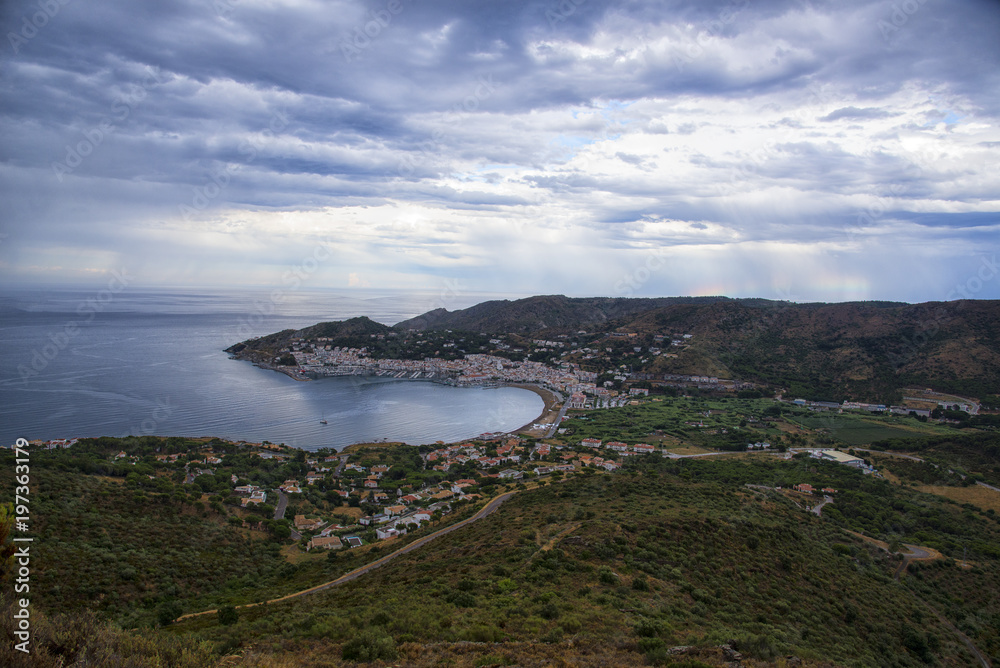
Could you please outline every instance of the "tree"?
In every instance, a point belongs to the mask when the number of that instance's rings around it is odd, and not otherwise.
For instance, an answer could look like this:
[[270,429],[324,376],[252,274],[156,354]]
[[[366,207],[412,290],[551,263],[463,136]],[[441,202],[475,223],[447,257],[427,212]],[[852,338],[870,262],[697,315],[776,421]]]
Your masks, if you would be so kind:
[[281,541],[288,539],[291,535],[291,530],[289,526],[282,522],[274,522],[270,528],[272,533],[275,538]]

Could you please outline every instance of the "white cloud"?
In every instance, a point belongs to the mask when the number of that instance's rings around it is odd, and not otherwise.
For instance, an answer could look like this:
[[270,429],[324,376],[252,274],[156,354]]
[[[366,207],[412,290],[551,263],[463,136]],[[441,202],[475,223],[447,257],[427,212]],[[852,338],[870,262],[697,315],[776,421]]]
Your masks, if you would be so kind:
[[[880,2],[835,5],[771,2],[616,4],[591,1],[552,26],[537,4],[505,3],[501,18],[478,6],[410,3],[349,63],[340,44],[370,19],[357,5],[237,3],[221,18],[200,4],[164,9],[155,23],[141,20],[133,4],[109,1],[95,14],[65,12],[4,67],[8,104],[0,130],[4,244],[0,244],[0,273],[9,279],[85,276],[119,261],[133,262],[146,283],[276,283],[321,244],[331,255],[309,278],[318,285],[432,288],[458,276],[476,290],[613,294],[652,249],[666,249],[671,261],[642,284],[646,294],[706,294],[705,290],[768,297],[790,285],[805,299],[937,298],[937,286],[962,273],[971,252],[990,246],[1000,202],[996,157],[1000,92],[995,69],[968,63],[995,60],[997,16],[985,8],[926,6],[887,41],[876,28],[887,8]],[[136,91],[144,93],[78,166],[58,178],[52,167]],[[11,4],[6,22],[16,21],[30,4]],[[149,64],[156,74],[156,85],[143,85]]]

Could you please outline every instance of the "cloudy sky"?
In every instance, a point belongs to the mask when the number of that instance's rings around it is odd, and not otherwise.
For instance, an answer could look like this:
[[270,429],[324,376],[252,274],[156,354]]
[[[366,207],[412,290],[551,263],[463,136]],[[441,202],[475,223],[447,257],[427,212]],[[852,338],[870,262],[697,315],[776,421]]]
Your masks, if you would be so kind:
[[0,281],[8,285],[76,281],[99,286],[116,269],[144,286],[469,290],[522,295],[729,295],[799,300],[1000,298],[1000,269],[995,268],[1000,219],[1000,3],[966,0],[479,1],[163,0],[36,0],[3,2],[0,68]]

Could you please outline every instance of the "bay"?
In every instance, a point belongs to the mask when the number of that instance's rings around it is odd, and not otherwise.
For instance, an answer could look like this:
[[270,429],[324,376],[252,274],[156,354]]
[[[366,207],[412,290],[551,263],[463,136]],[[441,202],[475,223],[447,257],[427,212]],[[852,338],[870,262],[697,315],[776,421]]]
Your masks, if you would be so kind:
[[[25,290],[0,293],[0,442],[9,445],[18,437],[44,439],[101,436],[145,435],[214,436],[255,441],[268,440],[310,450],[383,440],[413,443],[455,442],[489,431],[511,431],[537,418],[544,404],[536,394],[519,388],[472,389],[452,387],[429,382],[352,377],[330,378],[304,382],[230,358],[222,349],[251,336],[364,314],[388,325],[442,306],[442,295],[433,293],[364,291],[350,294],[304,290],[275,302],[267,291],[121,291]],[[462,308],[498,296],[477,294],[448,295],[448,309]]]

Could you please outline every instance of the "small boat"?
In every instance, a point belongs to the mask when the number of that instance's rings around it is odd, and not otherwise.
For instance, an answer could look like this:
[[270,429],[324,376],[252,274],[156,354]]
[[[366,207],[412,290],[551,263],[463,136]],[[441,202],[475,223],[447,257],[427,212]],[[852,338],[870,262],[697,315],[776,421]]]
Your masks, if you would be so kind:
[[321,419],[320,422],[322,424],[328,424],[328,421],[324,419]]

